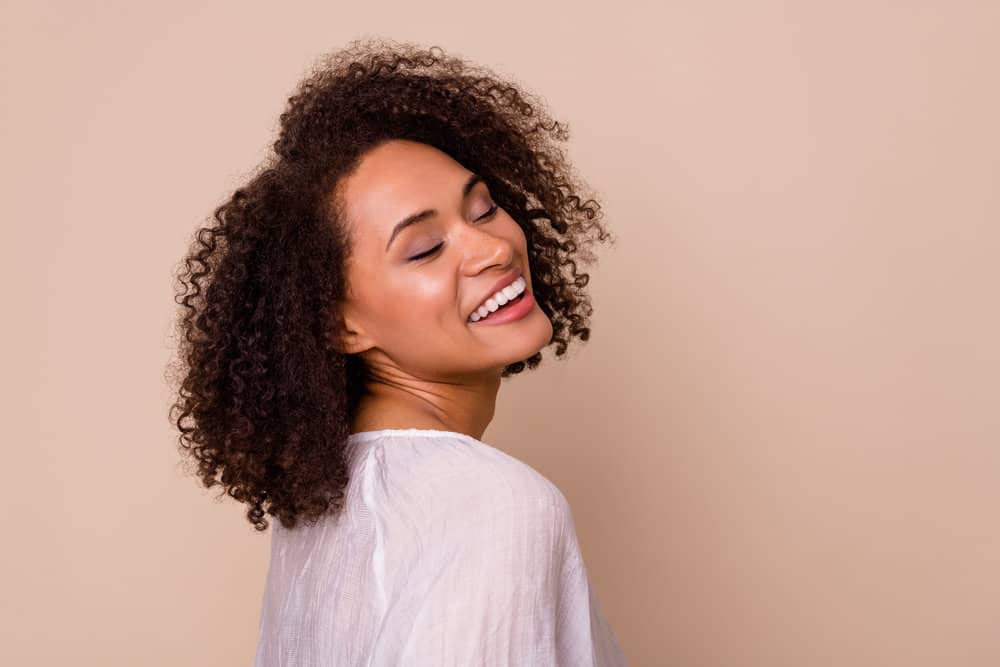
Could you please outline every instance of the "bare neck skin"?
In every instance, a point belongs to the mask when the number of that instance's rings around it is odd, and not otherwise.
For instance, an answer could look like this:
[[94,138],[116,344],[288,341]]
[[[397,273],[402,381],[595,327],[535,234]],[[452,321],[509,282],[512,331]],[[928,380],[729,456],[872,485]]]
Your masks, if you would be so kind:
[[487,380],[468,384],[429,382],[401,376],[390,378],[382,377],[368,384],[352,420],[351,432],[413,428],[459,432],[480,440],[494,415],[496,396],[500,386],[500,377],[496,375]]

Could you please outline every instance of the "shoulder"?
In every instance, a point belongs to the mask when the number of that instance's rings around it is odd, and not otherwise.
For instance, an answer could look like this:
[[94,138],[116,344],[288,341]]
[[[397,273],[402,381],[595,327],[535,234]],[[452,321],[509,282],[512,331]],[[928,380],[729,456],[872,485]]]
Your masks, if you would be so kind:
[[396,437],[375,441],[370,451],[387,491],[403,497],[423,526],[455,525],[488,522],[495,526],[515,522],[522,527],[526,525],[563,531],[572,520],[568,502],[556,485],[527,463],[482,441],[457,435],[436,437]]

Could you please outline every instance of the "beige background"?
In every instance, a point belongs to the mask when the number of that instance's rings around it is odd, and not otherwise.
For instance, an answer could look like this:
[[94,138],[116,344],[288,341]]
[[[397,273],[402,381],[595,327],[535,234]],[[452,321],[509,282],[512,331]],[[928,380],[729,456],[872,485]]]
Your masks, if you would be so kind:
[[510,74],[543,96],[572,130],[571,156],[602,198],[619,243],[593,271],[594,337],[570,358],[504,384],[496,419],[483,438],[530,463],[554,481],[570,499],[592,581],[633,666],[1000,666],[1000,318],[997,313],[1000,184],[1000,4],[993,2],[681,2],[670,3],[285,3],[18,3],[5,5],[3,21],[3,356],[3,529],[0,663],[7,665],[249,665],[254,647],[270,535],[253,533],[235,501],[220,502],[180,472],[162,374],[171,352],[172,272],[192,231],[266,153],[287,94],[314,57],[366,33],[436,44]]

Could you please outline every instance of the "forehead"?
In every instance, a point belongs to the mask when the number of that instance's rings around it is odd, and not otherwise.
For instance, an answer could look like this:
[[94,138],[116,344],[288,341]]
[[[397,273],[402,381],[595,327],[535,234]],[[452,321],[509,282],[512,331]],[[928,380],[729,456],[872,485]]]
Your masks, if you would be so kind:
[[452,197],[470,172],[446,153],[428,145],[407,140],[391,140],[372,149],[363,156],[355,170],[345,178],[340,188],[340,197],[346,217],[352,226],[375,232],[374,237],[384,238],[397,220],[423,209],[435,207],[443,197]]

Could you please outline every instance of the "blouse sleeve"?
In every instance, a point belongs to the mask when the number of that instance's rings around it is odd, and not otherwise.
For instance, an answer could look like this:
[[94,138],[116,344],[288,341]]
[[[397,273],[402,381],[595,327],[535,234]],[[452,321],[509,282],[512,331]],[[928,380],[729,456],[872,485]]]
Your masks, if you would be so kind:
[[389,606],[395,610],[386,621],[404,623],[405,627],[390,628],[386,634],[402,640],[394,647],[385,647],[394,655],[384,664],[427,665],[591,665],[589,633],[582,645],[572,629],[562,630],[564,615],[588,591],[567,590],[566,581],[586,581],[585,575],[580,577],[582,566],[567,550],[569,510],[558,489],[552,492],[517,498],[504,494],[491,500],[469,502],[439,516],[428,526]]

